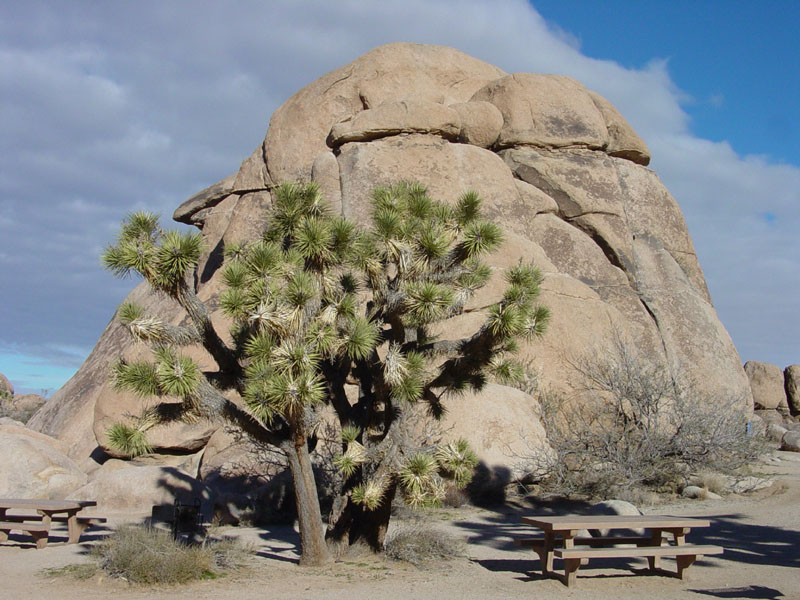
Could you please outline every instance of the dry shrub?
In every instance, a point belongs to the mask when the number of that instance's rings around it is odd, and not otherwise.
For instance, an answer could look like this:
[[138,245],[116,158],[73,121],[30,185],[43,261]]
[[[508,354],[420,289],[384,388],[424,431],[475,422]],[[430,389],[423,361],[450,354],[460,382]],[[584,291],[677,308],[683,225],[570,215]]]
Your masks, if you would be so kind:
[[416,523],[412,525],[402,525],[392,534],[388,536],[384,544],[384,550],[387,556],[393,559],[411,563],[418,567],[429,562],[439,560],[447,560],[464,555],[464,543],[452,536],[422,523]]
[[664,493],[674,493],[684,485],[691,474],[701,471],[729,473],[752,463],[765,449],[763,433],[747,430],[747,414],[742,410],[743,402],[736,398],[725,400],[704,395],[691,381],[671,373],[667,367],[644,359],[638,351],[617,337],[611,351],[591,353],[572,363],[581,376],[583,387],[578,396],[567,400],[546,394],[540,394],[544,423],[550,441],[559,458],[544,483],[551,491],[609,498],[638,487]]
[[14,406],[11,401],[12,396],[9,394],[5,397],[0,396],[0,418],[7,417],[20,422],[26,424],[35,413],[39,407],[20,408]]
[[102,568],[111,575],[134,583],[147,584],[177,584],[199,579],[215,578],[227,570],[237,568],[244,563],[249,551],[233,540],[205,541],[201,544],[192,545],[173,540],[169,533],[158,529],[140,526],[123,526],[113,535],[103,540],[93,551]]
[[724,475],[720,473],[705,470],[696,474],[692,479],[692,483],[708,491],[719,494],[727,490],[729,482],[728,478]]

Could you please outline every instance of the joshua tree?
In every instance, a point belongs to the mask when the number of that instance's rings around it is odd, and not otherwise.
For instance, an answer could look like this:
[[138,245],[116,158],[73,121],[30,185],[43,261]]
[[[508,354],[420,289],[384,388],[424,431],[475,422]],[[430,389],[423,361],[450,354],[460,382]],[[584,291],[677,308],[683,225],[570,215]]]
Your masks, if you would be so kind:
[[[183,306],[194,325],[184,328],[169,326],[124,303],[118,314],[133,336],[153,346],[155,362],[119,362],[114,369],[115,385],[146,395],[182,397],[179,408],[149,410],[134,425],[118,424],[108,433],[112,444],[129,453],[147,452],[146,429],[162,419],[203,414],[228,418],[258,440],[279,448],[286,456],[294,480],[304,562],[315,565],[329,559],[309,452],[324,406],[335,415],[342,444],[333,464],[338,472],[327,538],[332,545],[363,540],[379,550],[389,521],[391,504],[398,490],[413,507],[440,502],[447,482],[460,487],[469,482],[477,458],[463,440],[435,445],[420,436],[419,421],[443,415],[445,397],[483,386],[490,375],[506,382],[522,376],[522,366],[513,359],[518,339],[542,335],[548,318],[547,309],[535,305],[541,277],[535,267],[521,263],[506,272],[507,288],[500,302],[484,308],[488,319],[472,336],[457,340],[434,339],[429,330],[433,324],[463,312],[470,297],[490,280],[491,270],[480,258],[500,245],[501,229],[481,218],[479,196],[467,191],[453,207],[433,201],[419,184],[405,183],[373,190],[372,228],[366,230],[330,214],[315,185],[284,184],[274,189],[274,207],[262,239],[225,248],[226,262],[222,274],[226,287],[219,304],[233,322],[231,347],[214,331],[206,308],[187,281],[201,253],[201,236],[159,231],[155,215],[135,213],[124,222],[117,244],[105,250],[104,265],[119,276],[135,271]],[[219,365],[219,373],[205,374],[189,359],[179,354],[178,347],[200,342]],[[236,389],[243,401],[242,406],[221,396],[222,389]]]

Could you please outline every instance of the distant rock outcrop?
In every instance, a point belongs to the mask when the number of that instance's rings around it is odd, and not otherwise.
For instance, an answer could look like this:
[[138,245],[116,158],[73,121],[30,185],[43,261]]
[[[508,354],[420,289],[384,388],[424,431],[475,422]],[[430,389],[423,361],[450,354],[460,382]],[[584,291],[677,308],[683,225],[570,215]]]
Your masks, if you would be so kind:
[[[374,186],[405,180],[420,180],[437,199],[452,203],[464,190],[475,190],[484,198],[487,215],[507,231],[503,247],[491,260],[497,282],[505,269],[521,260],[534,262],[545,272],[541,302],[551,308],[552,318],[546,337],[520,350],[540,376],[539,385],[568,395],[580,386],[573,366],[588,349],[598,349],[614,338],[624,337],[649,362],[696,380],[707,402],[723,404],[734,398],[742,410],[752,410],[753,397],[737,351],[716,314],[680,209],[654,172],[645,167],[651,159],[646,145],[609,102],[571,78],[553,75],[511,74],[448,47],[395,43],[378,48],[301,89],[273,114],[263,143],[242,164],[239,171],[191,198],[176,209],[175,219],[201,227],[208,249],[195,272],[198,295],[213,307],[222,288],[220,271],[223,249],[233,242],[257,237],[270,208],[272,186],[281,181],[316,181],[336,212],[364,224],[369,212],[369,193]],[[106,448],[103,423],[108,418],[138,411],[139,399],[114,391],[107,380],[110,363],[121,355],[132,359],[142,352],[115,322],[110,323],[82,368],[33,419],[31,426],[69,442],[71,457],[85,458],[99,445]],[[190,453],[211,436],[214,427],[202,422],[193,429],[170,432],[157,447]],[[130,297],[169,322],[178,323],[184,318],[176,304],[139,285]],[[457,316],[442,327],[442,335],[455,336],[474,328],[484,318],[476,313]],[[479,307],[498,299],[498,286],[490,284],[471,304]],[[470,401],[472,416],[493,402],[492,394]],[[513,462],[513,454],[495,444],[493,460]],[[212,360],[200,348],[193,353],[205,369],[214,369]],[[221,332],[228,329],[220,311],[213,314]],[[455,421],[461,415],[457,397],[451,401]],[[455,428],[478,428],[481,418],[473,425],[454,421]],[[523,412],[519,406],[507,415],[513,422]],[[511,436],[509,422],[502,433]]]
[[6,378],[7,377],[0,372],[0,398],[4,395],[10,396],[14,394],[14,390],[13,386],[10,381]]

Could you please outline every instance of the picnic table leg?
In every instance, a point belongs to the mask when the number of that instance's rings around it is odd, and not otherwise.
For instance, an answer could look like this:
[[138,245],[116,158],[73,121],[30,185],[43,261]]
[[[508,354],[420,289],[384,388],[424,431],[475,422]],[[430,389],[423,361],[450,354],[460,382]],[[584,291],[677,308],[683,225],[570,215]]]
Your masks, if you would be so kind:
[[576,574],[582,563],[582,559],[565,559],[564,562],[565,563],[564,570],[564,584],[568,587],[576,582]]
[[548,542],[546,540],[545,543],[540,546],[533,546],[532,548],[534,552],[536,552],[539,558],[543,575],[547,575],[552,569],[553,558],[552,545],[548,546]]
[[696,560],[699,557],[696,555],[681,555],[676,557],[677,563],[677,577],[682,580],[687,580],[687,575],[685,572]]
[[[662,532],[659,528],[652,531],[649,543],[650,546],[662,546]],[[660,568],[660,557],[655,556],[653,557],[647,557],[650,571],[654,571]]]
[[[588,564],[588,559],[584,558],[579,558],[577,559],[564,559],[564,583],[568,586],[575,583],[576,579],[576,573],[580,566]],[[565,550],[574,548],[574,539],[578,532],[577,530],[564,530],[563,546]]]
[[68,523],[68,544],[78,543],[83,532],[88,527],[88,523],[85,524],[80,522],[77,517],[77,511],[73,512],[71,510],[68,514],[67,525]]

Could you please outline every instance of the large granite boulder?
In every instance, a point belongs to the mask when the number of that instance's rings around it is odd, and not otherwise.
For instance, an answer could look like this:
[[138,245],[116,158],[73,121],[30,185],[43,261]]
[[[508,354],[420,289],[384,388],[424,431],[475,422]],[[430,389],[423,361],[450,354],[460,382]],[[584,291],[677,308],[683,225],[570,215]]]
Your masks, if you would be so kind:
[[174,505],[176,500],[184,504],[191,504],[196,499],[200,501],[204,514],[210,516],[212,509],[213,495],[210,489],[192,476],[179,468],[153,465],[122,465],[116,464],[110,469],[104,469],[91,481],[70,494],[70,499],[96,501],[98,514],[123,513],[149,514],[155,505]]
[[[264,141],[234,174],[194,196],[177,209],[175,219],[201,227],[208,249],[197,268],[197,294],[214,308],[222,287],[220,269],[224,247],[235,241],[256,238],[270,207],[272,185],[282,181],[314,181],[321,187],[336,212],[364,224],[368,218],[370,190],[376,185],[412,179],[425,184],[435,198],[451,203],[468,188],[483,196],[486,214],[504,228],[507,237],[500,251],[490,258],[495,278],[469,305],[474,309],[496,299],[503,270],[521,260],[535,262],[544,272],[542,300],[553,312],[545,338],[521,347],[521,354],[540,375],[540,385],[566,397],[583,387],[574,365],[590,349],[599,350],[616,339],[626,339],[645,360],[697,383],[698,400],[727,409],[731,398],[741,410],[752,411],[752,393],[736,349],[716,314],[679,206],[648,165],[648,147],[609,102],[571,78],[551,75],[511,74],[448,47],[393,43],[374,50],[299,90],[272,115]],[[140,351],[112,321],[82,368],[35,417],[31,426],[69,441],[72,456],[84,457],[103,442],[104,421],[138,410],[132,397],[125,399],[108,385],[108,367],[117,356],[135,357]],[[491,394],[453,405],[453,425],[480,438],[488,418],[503,407],[514,420],[530,419],[529,435],[544,437],[535,415],[535,400],[522,394],[505,406],[499,394]],[[139,286],[130,297],[167,321],[178,323],[184,318],[176,304]],[[455,317],[439,329],[443,336],[457,336],[473,330],[484,319],[478,312]],[[197,431],[179,431],[171,451],[193,452]],[[193,352],[204,368],[214,369],[210,357],[200,349]],[[229,462],[223,447],[213,459],[223,471]],[[226,333],[227,322],[216,309],[212,317]],[[491,457],[512,469],[512,457]]]
[[748,376],[753,396],[755,408],[770,410],[776,409],[782,412],[788,412],[788,405],[784,380],[784,373],[777,365],[756,361],[749,361],[744,364],[744,369]]
[[67,448],[64,443],[41,433],[29,430],[19,422],[3,417],[0,421],[0,454],[3,458],[3,466],[0,470],[0,497],[14,497],[44,499],[61,499],[77,488],[85,484],[88,478],[78,464],[66,455]]
[[506,482],[531,478],[539,478],[551,468],[556,458],[555,453],[547,442],[547,437],[540,420],[541,415],[538,401],[528,394],[517,389],[495,384],[488,384],[483,390],[462,395],[447,401],[447,410],[440,424],[444,441],[465,438],[475,451],[483,468],[493,472],[503,472],[500,476]]

